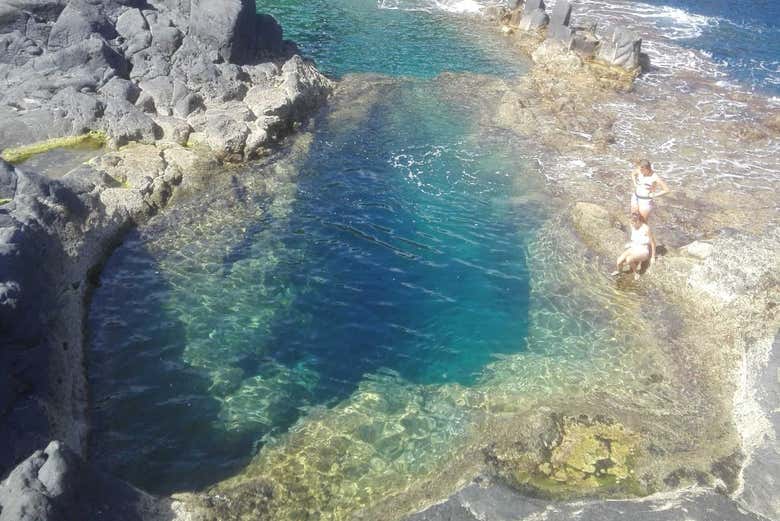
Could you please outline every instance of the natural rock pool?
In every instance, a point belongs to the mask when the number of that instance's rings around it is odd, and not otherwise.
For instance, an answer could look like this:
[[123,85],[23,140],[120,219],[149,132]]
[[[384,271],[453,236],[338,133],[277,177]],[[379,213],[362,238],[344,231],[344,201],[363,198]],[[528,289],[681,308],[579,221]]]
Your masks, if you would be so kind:
[[[471,385],[495,355],[522,352],[528,327],[529,283],[525,244],[545,212],[531,183],[517,184],[517,173],[534,167],[523,157],[522,146],[501,136],[476,137],[474,108],[441,100],[435,76],[450,67],[505,74],[521,74],[525,65],[518,54],[482,47],[493,42],[461,37],[466,22],[444,15],[378,9],[374,6],[341,2],[307,10],[340,25],[319,35],[342,41],[322,56],[335,74],[371,70],[388,75],[350,81],[367,85],[363,97],[339,101],[314,132],[311,143],[284,175],[266,165],[246,166],[212,182],[206,194],[180,205],[131,236],[109,261],[93,300],[90,322],[92,383],[96,419],[95,450],[123,475],[153,491],[167,491],[212,483],[219,473],[235,469],[262,439],[283,433],[311,407],[333,405],[350,396],[365,379],[381,374],[417,386],[450,383]],[[371,23],[393,24],[399,39],[388,43],[387,33],[369,29]],[[342,10],[352,7],[359,18],[349,26]],[[360,53],[352,48],[358,45],[375,51]]]
[[[130,234],[106,264],[93,298],[88,323],[93,457],[116,474],[149,491],[162,493],[203,488],[223,481],[231,491],[256,478],[274,487],[275,519],[343,519],[362,512],[404,511],[421,500],[447,493],[487,456],[499,465],[523,467],[523,451],[513,445],[520,430],[548,434],[559,427],[547,425],[552,410],[595,417],[607,410],[634,428],[657,426],[652,462],[660,468],[678,458],[675,452],[712,443],[712,460],[730,456],[732,425],[720,421],[728,396],[699,385],[698,364],[683,365],[670,345],[691,335],[669,309],[640,310],[634,298],[643,288],[621,287],[588,266],[573,233],[560,225],[556,198],[545,186],[533,146],[506,129],[486,128],[481,117],[492,105],[490,79],[524,75],[527,62],[498,35],[477,27],[471,19],[432,9],[433,3],[335,1],[258,3],[260,11],[272,12],[324,71],[341,80],[334,98],[309,131],[269,158],[209,177],[204,188]],[[620,485],[622,491],[636,491],[631,469],[637,433],[600,422],[561,424],[573,447],[611,435],[613,470],[584,488]],[[647,331],[642,314],[663,313],[663,331]],[[470,4],[439,4],[439,8],[468,9]]]

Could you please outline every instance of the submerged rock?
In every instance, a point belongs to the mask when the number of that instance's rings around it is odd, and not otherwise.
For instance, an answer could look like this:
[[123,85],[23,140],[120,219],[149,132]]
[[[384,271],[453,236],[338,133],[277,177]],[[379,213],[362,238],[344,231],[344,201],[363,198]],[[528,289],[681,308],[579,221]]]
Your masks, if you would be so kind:
[[[594,419],[587,417],[557,417],[553,415],[547,421],[547,425],[540,425],[540,430],[530,429],[512,446],[493,446],[486,450],[486,458],[496,475],[514,487],[531,495],[555,499],[559,498],[578,497],[596,493],[637,495],[644,491],[634,475],[634,463],[641,446],[640,436],[620,424],[604,418]],[[543,441],[540,446],[533,443],[534,436]]]

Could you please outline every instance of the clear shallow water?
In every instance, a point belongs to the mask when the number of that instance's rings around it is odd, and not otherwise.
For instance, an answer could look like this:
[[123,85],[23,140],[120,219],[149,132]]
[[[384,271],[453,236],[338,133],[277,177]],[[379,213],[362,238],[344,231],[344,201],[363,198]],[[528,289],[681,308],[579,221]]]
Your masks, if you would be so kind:
[[[331,72],[366,71],[393,75],[367,78],[366,96],[340,105],[323,118],[306,150],[274,165],[252,165],[210,181],[207,198],[185,202],[133,233],[109,260],[93,297],[89,325],[95,456],[120,475],[149,490],[161,493],[204,486],[237,472],[258,449],[309,414],[312,407],[337,405],[367,381],[389,375],[397,387],[383,390],[390,397],[406,386],[473,385],[486,365],[499,356],[523,351],[529,322],[529,285],[524,244],[546,212],[531,181],[518,184],[517,175],[529,168],[515,143],[501,133],[487,138],[474,127],[475,107],[443,101],[434,75],[447,68],[504,74],[522,74],[523,63],[513,52],[496,52],[495,41],[462,39],[458,34],[464,20],[339,2],[294,11],[322,15],[320,62]],[[283,24],[304,35],[310,19],[288,22],[280,15]],[[374,49],[391,40],[379,58],[354,49]],[[444,420],[453,429],[458,413],[451,411]],[[378,19],[376,32],[364,30]],[[430,29],[420,42],[421,26]]]

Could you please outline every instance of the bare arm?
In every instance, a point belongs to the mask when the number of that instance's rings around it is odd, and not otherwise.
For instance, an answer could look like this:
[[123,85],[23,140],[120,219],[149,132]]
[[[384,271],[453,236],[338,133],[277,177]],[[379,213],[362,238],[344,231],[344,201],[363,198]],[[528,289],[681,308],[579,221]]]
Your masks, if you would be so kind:
[[638,169],[636,169],[631,172],[631,178],[634,189],[636,192],[637,182]]
[[656,182],[661,188],[661,192],[654,192],[653,194],[653,198],[657,198],[665,195],[669,193],[670,189],[666,182],[664,181],[659,177]]

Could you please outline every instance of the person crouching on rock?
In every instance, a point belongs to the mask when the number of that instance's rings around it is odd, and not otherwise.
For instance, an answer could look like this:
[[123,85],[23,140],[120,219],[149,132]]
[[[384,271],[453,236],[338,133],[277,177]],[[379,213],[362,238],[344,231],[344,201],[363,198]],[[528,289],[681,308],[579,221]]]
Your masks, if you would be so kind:
[[634,278],[638,281],[639,277],[638,270],[642,263],[649,259],[651,265],[655,262],[656,246],[655,239],[649,226],[638,212],[633,212],[630,219],[631,225],[630,243],[626,244],[626,249],[617,260],[616,269],[612,274],[614,276],[620,274],[624,265],[627,263],[630,269],[634,274]]
[[662,196],[668,194],[670,190],[667,184],[659,177],[655,174],[649,161],[645,160],[641,160],[638,164],[638,168],[632,172],[631,176],[634,187],[634,192],[631,199],[631,213],[638,212],[645,222],[649,222],[649,218],[654,206],[654,199]]

